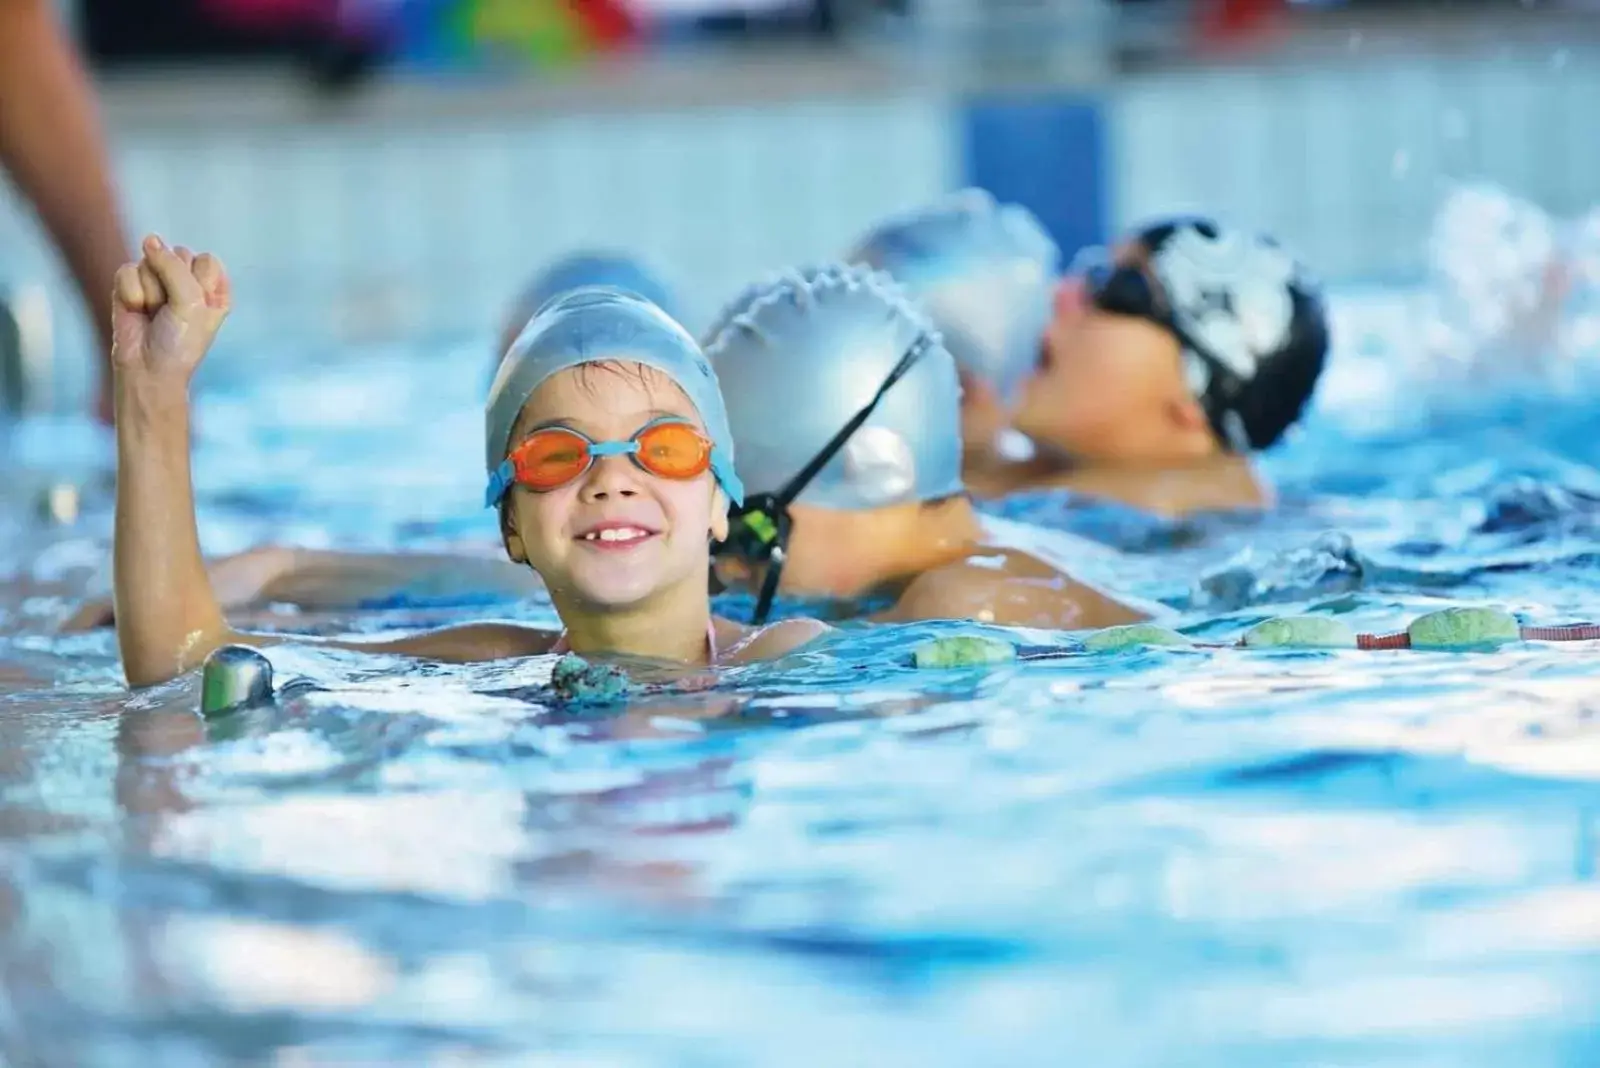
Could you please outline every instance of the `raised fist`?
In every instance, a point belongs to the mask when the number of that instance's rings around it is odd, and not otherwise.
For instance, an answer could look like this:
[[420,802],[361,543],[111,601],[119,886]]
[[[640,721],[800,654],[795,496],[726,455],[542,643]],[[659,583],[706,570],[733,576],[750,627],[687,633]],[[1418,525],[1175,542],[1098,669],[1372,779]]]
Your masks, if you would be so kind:
[[117,373],[173,377],[186,383],[204,357],[232,304],[229,282],[221,261],[206,252],[197,256],[184,247],[171,248],[153,234],[143,240],[143,258],[136,264],[126,264],[116,273],[113,297],[113,365]]

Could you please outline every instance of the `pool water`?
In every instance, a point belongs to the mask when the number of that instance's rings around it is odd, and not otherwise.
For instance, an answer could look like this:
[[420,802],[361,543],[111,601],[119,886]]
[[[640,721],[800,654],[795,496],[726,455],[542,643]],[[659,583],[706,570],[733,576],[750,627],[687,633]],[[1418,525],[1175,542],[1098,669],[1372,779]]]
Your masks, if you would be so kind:
[[[270,650],[279,678],[315,682],[273,708],[204,723],[193,677],[130,697],[122,685],[111,633],[54,634],[78,597],[107,586],[109,448],[85,426],[61,422],[10,427],[0,532],[0,1059],[20,1064],[128,1065],[1017,1066],[1582,1066],[1600,1062],[1600,643],[1518,646],[1487,654],[1152,650],[928,675],[901,666],[908,642],[952,627],[853,628],[787,662],[731,672],[710,692],[661,693],[605,716],[540,703],[551,657],[454,669],[297,646]],[[1572,379],[1443,386],[1423,375],[1392,293],[1347,293],[1336,308],[1352,327],[1303,434],[1266,462],[1284,497],[1277,515],[1164,522],[1050,493],[1010,500],[995,514],[1068,553],[1075,535],[1101,544],[1095,567],[1140,595],[1168,603],[1191,634],[1227,639],[1267,615],[1322,610],[1377,632],[1439,605],[1498,603],[1537,623],[1600,618],[1600,414]],[[270,539],[334,546],[482,547],[495,532],[479,505],[482,344],[336,355],[222,346],[206,369],[196,413],[203,542],[218,554]],[[357,617],[256,612],[250,623],[366,633],[484,616],[554,620],[546,603],[398,608]],[[86,486],[80,521],[54,529],[35,518],[39,488],[66,477]]]

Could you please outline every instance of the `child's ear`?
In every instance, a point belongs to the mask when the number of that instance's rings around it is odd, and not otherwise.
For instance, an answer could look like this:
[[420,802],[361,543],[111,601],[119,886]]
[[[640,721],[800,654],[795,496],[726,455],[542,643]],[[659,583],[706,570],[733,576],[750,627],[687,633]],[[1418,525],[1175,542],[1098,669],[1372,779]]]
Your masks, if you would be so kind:
[[728,501],[722,489],[719,485],[713,494],[712,505],[712,514],[710,520],[710,534],[713,542],[719,542],[725,540],[729,533]]
[[502,538],[508,557],[513,563],[527,564],[527,557],[523,542],[516,530],[515,519],[508,502],[509,498],[502,502],[499,509]]

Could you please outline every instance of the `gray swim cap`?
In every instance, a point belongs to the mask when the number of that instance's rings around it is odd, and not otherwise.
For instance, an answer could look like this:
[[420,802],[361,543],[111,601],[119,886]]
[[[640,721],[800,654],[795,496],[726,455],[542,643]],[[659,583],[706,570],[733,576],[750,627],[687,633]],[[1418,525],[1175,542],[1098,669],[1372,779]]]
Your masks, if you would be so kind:
[[786,273],[751,287],[724,310],[705,347],[722,383],[738,457],[738,473],[752,495],[780,491],[871,399],[905,354],[922,340],[930,343],[919,360],[889,389],[872,415],[798,496],[801,503],[852,511],[961,493],[960,388],[954,363],[931,323],[886,274],[863,267],[833,265]]
[[1000,205],[982,189],[967,189],[912,213],[886,220],[867,234],[846,259],[889,272],[927,312],[944,337],[946,345],[960,368],[997,388],[1003,396],[1010,395],[1036,364],[1042,341],[1052,315],[1054,292],[1061,269],[1061,252],[1034,214],[1017,204]]
[[733,464],[733,441],[716,374],[694,339],[664,311],[643,297],[614,287],[591,286],[570,290],[546,305],[528,324],[506,355],[491,385],[486,406],[486,464],[491,476],[491,497],[496,477],[509,484],[504,469],[512,431],[525,403],[545,380],[564,369],[601,361],[636,362],[656,369],[672,378],[692,401],[713,443],[711,471],[734,505],[743,502],[743,492]]

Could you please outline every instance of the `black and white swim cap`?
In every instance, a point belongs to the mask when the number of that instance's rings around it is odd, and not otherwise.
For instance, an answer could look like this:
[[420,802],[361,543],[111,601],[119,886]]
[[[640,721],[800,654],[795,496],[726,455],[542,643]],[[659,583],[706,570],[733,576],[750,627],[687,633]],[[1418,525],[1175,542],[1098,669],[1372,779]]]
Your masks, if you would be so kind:
[[1183,217],[1157,221],[1138,230],[1131,240],[1142,249],[1149,276],[1161,289],[1172,324],[1184,343],[1185,376],[1221,440],[1236,451],[1260,450],[1274,444],[1300,418],[1323,369],[1329,344],[1329,329],[1321,291],[1294,258],[1270,237],[1225,227],[1207,218]]

